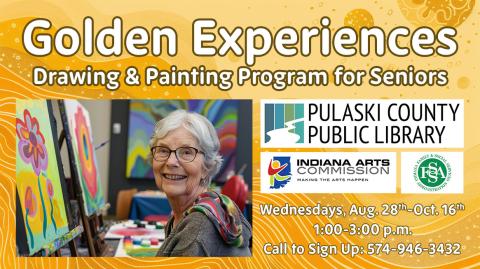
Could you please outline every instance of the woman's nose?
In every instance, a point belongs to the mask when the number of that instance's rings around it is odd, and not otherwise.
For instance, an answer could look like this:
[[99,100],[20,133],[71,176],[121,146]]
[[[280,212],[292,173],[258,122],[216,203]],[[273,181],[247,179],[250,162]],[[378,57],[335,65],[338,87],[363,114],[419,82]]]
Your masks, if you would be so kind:
[[178,162],[175,152],[172,151],[166,161],[166,164],[169,166],[178,166]]

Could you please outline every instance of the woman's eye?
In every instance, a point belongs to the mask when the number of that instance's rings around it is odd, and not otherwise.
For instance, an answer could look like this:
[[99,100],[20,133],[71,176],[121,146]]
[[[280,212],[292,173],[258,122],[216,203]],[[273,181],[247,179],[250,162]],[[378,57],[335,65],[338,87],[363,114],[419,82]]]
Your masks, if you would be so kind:
[[169,151],[169,150],[162,148],[158,150],[158,153],[164,155],[170,152]]

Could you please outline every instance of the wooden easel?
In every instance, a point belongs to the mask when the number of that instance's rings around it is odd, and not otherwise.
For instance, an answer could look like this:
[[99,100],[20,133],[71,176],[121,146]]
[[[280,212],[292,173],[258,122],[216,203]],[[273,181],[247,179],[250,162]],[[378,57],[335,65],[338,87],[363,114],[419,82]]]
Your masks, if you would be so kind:
[[[68,154],[70,160],[71,174],[72,178],[67,181],[71,200],[75,200],[77,201],[80,213],[80,218],[82,222],[85,233],[85,237],[89,254],[89,255],[93,257],[102,255],[106,249],[106,244],[104,238],[106,230],[101,212],[110,206],[107,203],[104,208],[101,209],[96,213],[89,216],[85,213],[83,194],[80,184],[80,180],[76,176],[74,164],[70,155],[70,150]],[[60,149],[66,137],[65,129],[60,134],[59,141]]]
[[76,176],[80,175],[75,163],[75,157],[72,149],[71,140],[66,112],[65,105],[63,101],[59,99],[58,103],[63,124],[63,129],[60,134],[59,141],[60,147],[65,140],[68,147],[68,153],[72,179],[69,181],[69,190],[73,199],[77,201],[80,213],[80,217],[85,231],[85,236],[90,256],[102,256],[107,248],[104,238],[107,229],[104,224],[102,213],[111,206],[107,203],[103,208],[98,209],[95,213],[90,216],[88,216],[84,207],[85,203],[81,186],[81,180]]

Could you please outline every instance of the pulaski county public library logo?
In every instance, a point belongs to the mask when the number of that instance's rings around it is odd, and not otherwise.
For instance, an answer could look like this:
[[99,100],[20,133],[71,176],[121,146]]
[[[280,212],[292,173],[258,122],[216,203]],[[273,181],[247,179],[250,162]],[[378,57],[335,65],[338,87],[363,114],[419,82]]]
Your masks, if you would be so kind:
[[284,187],[291,179],[291,170],[290,157],[273,157],[270,161],[268,168],[268,172],[270,183],[270,189],[279,189]]
[[304,104],[298,104],[266,103],[264,107],[265,114],[264,115],[264,121],[265,127],[264,140],[266,144],[275,144],[282,143],[293,144],[304,143]]
[[452,171],[450,163],[442,155],[436,154],[426,154],[416,161],[414,168],[414,175],[415,181],[419,187],[427,191],[435,192],[441,190],[447,185],[451,178]]

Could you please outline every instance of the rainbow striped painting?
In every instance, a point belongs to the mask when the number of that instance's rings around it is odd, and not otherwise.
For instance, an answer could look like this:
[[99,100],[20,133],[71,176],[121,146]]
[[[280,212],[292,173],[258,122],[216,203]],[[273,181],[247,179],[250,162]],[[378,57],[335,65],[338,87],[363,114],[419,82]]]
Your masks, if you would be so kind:
[[149,147],[149,141],[154,129],[155,123],[167,115],[172,111],[179,109],[196,112],[205,116],[212,122],[217,132],[221,145],[220,153],[224,159],[224,163],[221,169],[217,175],[213,180],[215,182],[224,182],[226,179],[226,173],[235,168],[235,153],[237,144],[238,106],[238,100],[132,100],[130,103],[127,158],[126,173],[127,178],[154,178],[152,168],[148,161]]

